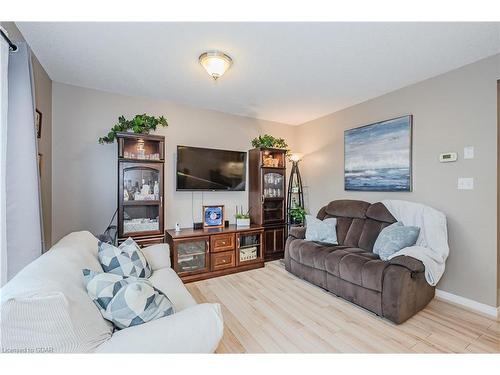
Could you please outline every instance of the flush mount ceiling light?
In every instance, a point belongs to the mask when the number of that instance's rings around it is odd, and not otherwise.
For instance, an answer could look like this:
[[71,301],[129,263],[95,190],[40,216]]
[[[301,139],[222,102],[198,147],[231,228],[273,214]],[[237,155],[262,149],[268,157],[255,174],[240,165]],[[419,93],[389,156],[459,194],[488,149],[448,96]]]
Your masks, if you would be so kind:
[[232,64],[232,59],[227,55],[219,51],[209,51],[204,53],[199,56],[199,62],[213,79],[216,80],[222,76],[229,68]]

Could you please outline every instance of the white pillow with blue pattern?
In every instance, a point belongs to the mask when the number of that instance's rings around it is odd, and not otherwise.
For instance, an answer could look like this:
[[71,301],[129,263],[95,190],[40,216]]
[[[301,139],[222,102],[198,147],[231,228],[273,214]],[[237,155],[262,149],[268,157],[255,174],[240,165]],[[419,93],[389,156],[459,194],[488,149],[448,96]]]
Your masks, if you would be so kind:
[[87,291],[89,295],[98,308],[105,319],[110,321],[119,329],[125,328],[145,323],[174,313],[174,308],[172,302],[160,291],[153,286],[149,280],[135,277],[124,277],[119,275],[108,273],[100,273],[87,269],[82,270]]
[[146,259],[137,244],[132,238],[129,238],[117,247],[111,244],[103,242],[99,242],[98,249],[98,257],[102,267],[105,272],[127,277],[149,278],[152,274],[152,270]]
[[400,222],[396,222],[384,228],[379,234],[373,247],[373,253],[378,254],[381,260],[388,260],[389,257],[404,248],[415,245],[420,232],[420,228],[415,226],[405,226]]

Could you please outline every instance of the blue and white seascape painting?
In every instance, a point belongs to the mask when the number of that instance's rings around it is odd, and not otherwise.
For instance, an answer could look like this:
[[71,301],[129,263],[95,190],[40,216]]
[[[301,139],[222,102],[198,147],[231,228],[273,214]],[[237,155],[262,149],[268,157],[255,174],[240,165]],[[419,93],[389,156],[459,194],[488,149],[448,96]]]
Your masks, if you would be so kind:
[[358,191],[411,191],[411,150],[412,116],[410,115],[368,125],[345,131],[344,139],[345,155],[345,190]]

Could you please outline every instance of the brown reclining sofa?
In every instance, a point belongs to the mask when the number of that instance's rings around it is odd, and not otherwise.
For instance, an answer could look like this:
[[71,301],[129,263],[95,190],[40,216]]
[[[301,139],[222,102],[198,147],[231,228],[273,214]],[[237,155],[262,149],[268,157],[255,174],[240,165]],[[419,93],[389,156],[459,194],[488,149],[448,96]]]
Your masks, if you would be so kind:
[[400,324],[421,310],[433,299],[435,288],[426,282],[424,274],[424,266],[420,260],[407,256],[399,256],[384,262],[372,250],[378,235],[383,228],[396,221],[384,205],[380,202],[372,204],[356,200],[337,200],[331,202],[320,210],[317,217],[322,220],[333,217],[337,218],[337,233],[338,245],[305,241],[305,228],[297,227],[290,230],[286,243],[285,256],[285,266],[286,270],[303,279],[308,281],[395,323]]

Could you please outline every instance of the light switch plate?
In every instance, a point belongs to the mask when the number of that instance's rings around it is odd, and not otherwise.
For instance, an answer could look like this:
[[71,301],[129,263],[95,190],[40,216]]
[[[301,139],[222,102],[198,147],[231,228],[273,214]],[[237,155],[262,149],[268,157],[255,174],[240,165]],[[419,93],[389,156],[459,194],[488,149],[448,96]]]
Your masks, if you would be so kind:
[[460,190],[473,190],[474,188],[474,178],[470,177],[471,178],[459,177],[458,180],[457,188]]
[[464,147],[464,159],[474,159],[474,147],[472,146],[468,146]]

